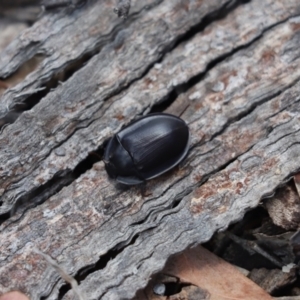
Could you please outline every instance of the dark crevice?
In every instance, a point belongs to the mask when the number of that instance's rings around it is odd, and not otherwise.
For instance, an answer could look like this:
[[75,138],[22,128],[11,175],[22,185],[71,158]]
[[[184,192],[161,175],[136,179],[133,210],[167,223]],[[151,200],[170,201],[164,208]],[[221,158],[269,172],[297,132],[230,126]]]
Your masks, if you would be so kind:
[[[22,112],[32,109],[35,105],[39,103],[41,99],[45,97],[51,90],[56,88],[59,84],[67,81],[71,76],[82,68],[93,57],[100,52],[104,45],[111,43],[116,40],[118,34],[121,29],[125,28],[136,19],[140,12],[131,15],[125,22],[115,27],[112,32],[107,35],[107,40],[96,46],[94,50],[85,54],[81,57],[72,62],[63,70],[53,75],[49,81],[39,88],[37,92],[33,94],[26,99],[16,104],[8,111],[6,115],[0,118],[0,128],[6,124],[10,124],[14,123]],[[175,48],[180,44],[188,40],[198,33],[204,30],[207,26],[216,21],[224,18],[237,7],[251,1],[247,0],[239,0],[237,1],[230,1],[217,10],[204,17],[200,23],[194,26],[188,31],[177,38],[163,49],[160,58],[149,65],[140,77],[133,80],[109,97],[111,97],[128,88],[130,85],[144,76],[150,71],[156,63],[161,61],[167,53]],[[159,111],[165,107],[167,108],[176,98],[179,90],[181,91],[185,90],[185,86],[193,85],[192,80],[197,80],[196,78],[192,78],[188,83],[178,87],[170,94],[168,98],[161,101],[162,108],[158,105],[154,106],[151,112]],[[141,10],[149,10],[161,3],[163,1],[159,0],[152,5]],[[202,77],[202,74],[196,76]],[[213,67],[213,66],[206,68],[209,69]],[[223,61],[223,57],[219,59]]]
[[[172,202],[168,207],[162,207],[162,205],[157,206],[152,208],[147,215],[143,219],[133,223],[128,226],[133,227],[141,225],[147,223],[152,216],[153,218],[155,223],[157,217],[153,217],[153,215],[163,211],[166,210],[172,210],[177,207],[178,207],[181,202],[181,201],[186,194],[188,194],[188,190],[186,190],[183,196],[175,199]],[[170,188],[170,187],[163,193],[165,194]],[[182,181],[182,178],[181,179]]]
[[[177,98],[180,94],[184,93],[189,89],[198,83],[204,78],[206,74],[218,64],[235,53],[242,49],[247,47],[260,38],[262,34],[255,39],[246,44],[236,48],[233,50],[220,56],[209,63],[204,71],[196,75],[191,78],[185,83],[178,85],[164,98],[158,103],[154,105],[150,111],[150,113],[161,112],[167,109]],[[220,8],[204,17],[200,23],[194,26],[179,38],[165,50],[164,54],[156,63],[161,62],[166,54],[174,49],[179,45],[191,39],[200,32],[204,31],[206,27],[217,21],[225,18],[233,11],[238,7],[247,3],[251,0],[238,0],[236,1],[231,1],[226,3]]]
[[[297,80],[277,91],[275,89],[273,94],[267,97],[265,97],[258,101],[252,104],[247,110],[243,111],[236,116],[232,118],[229,119],[223,127],[210,138],[210,141],[214,139],[218,136],[224,133],[229,126],[233,123],[235,123],[239,121],[248,115],[250,115],[256,108],[265,103],[277,97],[290,88],[299,80],[297,78]],[[273,131],[269,127],[268,132],[269,132]]]
[[0,3],[0,18],[3,20],[7,20],[10,22],[21,22],[27,24],[28,26],[32,26],[38,18],[40,14],[41,11],[40,6],[40,0],[23,0],[17,1],[5,0],[1,0]]
[[14,205],[12,209],[8,212],[0,216],[0,224],[1,224],[10,218],[10,222],[1,230],[4,230],[7,226],[20,220],[28,210],[33,208],[43,203],[50,197],[54,194],[58,192],[64,187],[70,184],[73,180],[72,172],[67,170],[58,173],[50,180],[46,183],[20,197]]
[[[106,255],[101,256],[99,260],[94,264],[84,267],[77,272],[74,276],[75,279],[78,283],[79,284],[90,274],[103,269],[107,266],[108,262],[116,258],[116,256],[120,254],[127,246],[132,245],[134,244],[139,236],[139,234],[138,234],[132,237],[132,239],[126,243],[119,244],[105,254]],[[58,300],[62,300],[64,296],[71,288],[69,284],[65,284],[60,287],[59,291]]]
[[14,103],[14,106],[10,107],[10,108],[6,115],[0,118],[0,128],[5,125],[14,123],[17,119],[22,113],[31,109],[41,101],[51,90],[55,89],[59,85],[67,81],[70,77],[84,66],[96,53],[93,51],[92,53],[88,53],[84,55],[76,61],[70,63],[66,68],[59,72],[55,73],[49,81],[37,89],[37,92],[32,94],[24,100]]
[[224,19],[239,6],[251,2],[251,0],[231,0],[226,3],[222,6],[216,10],[208,14],[204,17],[203,18],[200,23],[199,23],[194,26],[183,35],[180,39],[176,41],[171,50],[172,50],[178,46],[178,45],[187,41],[194,37],[197,34],[204,31],[204,29],[213,23],[220,20]]
[[[176,208],[181,202],[182,199],[193,190],[187,188],[179,195],[166,207],[165,208],[160,204],[156,206],[150,208],[148,213],[147,216],[140,220],[129,225],[131,227],[141,225],[145,223],[151,218],[154,213],[158,213],[163,210]],[[144,206],[148,201],[153,201],[159,197],[160,198],[167,194],[168,191],[174,186],[184,179],[190,175],[190,173],[189,173],[174,182],[165,190],[158,196],[154,198],[144,201]],[[158,207],[161,210],[157,210]],[[154,222],[157,219],[155,218]],[[173,171],[168,171],[171,172]]]
[[[248,115],[249,115],[259,106],[273,99],[274,98],[279,96],[283,91],[275,91],[275,93],[265,98],[264,98],[257,102],[252,104],[247,110],[243,111],[236,116],[232,118],[228,119],[228,120],[220,130],[212,135],[210,139],[210,141],[214,139],[218,136],[222,135],[232,123],[235,123],[241,120]],[[289,87],[285,88],[288,89],[288,88]]]
[[163,55],[160,60],[155,63],[161,62],[164,56],[169,52],[173,50],[181,44],[191,39],[199,33],[204,31],[206,27],[207,27],[213,23],[226,18],[226,17],[238,7],[247,3],[252,0],[232,0],[227,2],[222,6],[203,17],[198,24],[196,24],[184,33],[175,39],[170,45],[166,46],[163,52]]
[[[42,204],[46,199],[57,193],[65,186],[69,185],[81,175],[91,168],[94,163],[100,161],[103,151],[103,147],[99,147],[96,151],[89,154],[88,157],[78,164],[76,168],[72,171],[67,171],[63,176],[57,175],[47,183],[21,197],[11,212],[3,214],[0,218],[0,224],[11,217],[13,213],[22,210],[24,211],[32,207]],[[81,68],[83,64],[89,60],[94,54],[89,53],[84,56],[70,65],[63,71],[57,74],[50,80],[45,89],[30,97],[26,100],[28,109],[32,108],[35,104],[39,102],[41,96],[46,95],[49,91],[57,86],[61,81],[65,81]],[[175,88],[164,101],[163,105],[172,103],[178,97],[178,90],[181,94],[200,81],[210,69],[214,68],[219,63],[236,52],[251,45],[255,41],[259,39],[262,35],[257,37],[257,38],[245,45],[238,47],[229,53],[223,55],[209,63],[205,71],[193,77],[186,83]],[[190,38],[198,32],[217,19],[226,17],[230,11],[234,9],[239,5],[249,1],[235,1],[233,5],[229,6],[228,3],[222,8],[204,18],[200,23],[178,39],[173,44],[172,49],[182,42]],[[212,136],[212,139],[223,132],[227,127],[230,122],[240,119],[254,109],[258,104],[256,103],[252,108],[242,113],[237,117],[226,124],[222,130]],[[145,71],[141,76],[142,77],[147,74],[156,62],[153,62]],[[116,93],[122,91],[135,81],[139,80],[141,78],[137,78],[127,85],[119,89]],[[159,104],[153,107],[151,112],[159,110]],[[275,25],[265,30],[264,32],[275,26]],[[24,210],[24,204],[27,208]],[[261,102],[266,101],[264,98]],[[163,56],[167,53],[167,49],[165,53]]]
[[[54,89],[61,83],[67,81],[70,77],[84,66],[92,57],[100,52],[104,44],[103,40],[93,51],[85,54],[80,58],[68,65],[65,69],[60,72],[55,74],[45,85],[39,88],[37,92],[28,97],[28,98],[12,107],[8,113],[0,119],[0,129],[3,125],[14,123],[20,114],[25,111],[32,109],[44,97],[53,89]],[[145,76],[154,65],[156,63],[162,60],[165,54],[177,47],[180,44],[188,40],[198,33],[202,31],[213,22],[224,18],[237,7],[242,4],[250,2],[249,0],[241,0],[237,1],[232,1],[227,3],[217,10],[204,17],[201,22],[193,27],[181,36],[165,47],[160,58],[156,61],[149,65],[140,77],[132,81],[115,93],[116,94],[125,89],[134,82]],[[185,92],[195,84],[202,80],[206,73],[217,65],[217,64],[241,49],[245,48],[261,37],[259,36],[248,44],[238,47],[232,51],[219,57],[208,64],[205,71],[193,77],[186,83],[179,85],[164,99],[158,104],[153,106],[151,112],[155,112],[165,110],[168,106],[174,102],[178,95]],[[115,27],[113,32],[108,35],[110,41],[115,41],[121,25]],[[137,13],[125,23],[130,23],[139,14]],[[151,7],[146,7],[147,11],[161,2],[160,0]],[[124,23],[121,27],[125,27]],[[268,30],[274,26],[267,29]]]
[[16,68],[16,70],[13,70],[11,74],[5,77],[0,77],[0,79],[2,83],[2,88],[6,88],[10,87],[12,88],[17,84],[23,81],[25,77],[34,71],[40,66],[41,62],[45,59],[45,55],[41,53],[36,55],[34,50],[30,51],[32,49],[39,46],[39,42],[32,42],[26,47],[27,52],[33,52],[30,54],[28,53],[28,59]]
[[[300,129],[293,131],[283,135],[277,138],[275,141],[271,142],[265,146],[265,148],[270,147],[270,146],[275,144],[279,142],[281,140],[289,136],[293,135],[297,133],[299,133]],[[289,148],[285,149],[288,150],[288,149]]]
[[156,283],[153,288],[154,295],[155,294],[159,296],[163,296],[167,297],[178,294],[186,287],[191,286],[191,284],[187,283],[183,283],[179,281],[175,281],[177,282],[164,282]]
[[[64,176],[58,175],[51,179],[47,184],[43,185],[37,189],[28,193],[19,199],[10,213],[6,213],[0,216],[0,224],[11,217],[16,212],[21,210],[24,212],[31,208],[41,204],[47,200],[48,198],[57,193],[65,186],[69,185],[76,179],[92,167],[94,163],[101,160],[103,152],[103,147],[99,147],[96,151],[90,153],[87,158],[78,164],[73,171],[67,172]],[[181,93],[187,90],[203,78],[207,72],[229,56],[242,49],[247,47],[262,36],[260,36],[246,45],[241,46],[230,52],[230,54],[225,54],[208,64],[206,71],[192,78],[186,83],[180,86]],[[264,98],[254,104],[248,109],[239,114],[235,117],[231,119],[224,125],[222,129],[215,133],[209,140],[212,140],[223,133],[231,123],[238,121],[253,111],[258,106],[263,103],[268,101],[277,96],[290,87],[292,84],[266,98]],[[172,102],[176,100],[178,88],[175,88],[169,95],[169,100],[166,102]],[[153,106],[153,111],[157,110],[157,106]],[[72,76],[73,72],[71,70],[68,76]],[[141,220],[142,224],[146,220]],[[138,221],[135,225],[139,225]],[[228,164],[232,162],[233,161],[229,161]],[[26,209],[23,208],[25,204]],[[144,72],[147,73],[148,69]]]
[[[261,100],[254,103],[246,110],[238,114],[234,117],[228,119],[227,121],[220,130],[213,134],[205,143],[207,143],[211,141],[224,133],[228,128],[228,127],[234,123],[238,122],[244,118],[245,117],[249,115],[257,108],[261,105],[277,97],[283,93],[296,84],[299,80],[300,79],[296,79],[296,80],[287,86],[277,91],[275,89],[273,94],[267,97],[261,99]],[[201,142],[197,143],[191,147],[189,151],[202,145],[204,141],[199,141]],[[268,127],[270,128],[266,128],[266,134],[268,135],[275,129],[272,127]],[[286,109],[286,107],[284,107],[279,111],[268,117],[270,118]],[[205,154],[211,151],[215,149],[214,147],[213,149],[208,151],[208,152],[204,153]],[[204,154],[199,154],[201,155],[197,155],[197,158],[198,157]],[[196,156],[191,157],[195,159]],[[286,106],[288,107],[291,105]]]
[[284,152],[281,153],[281,155],[285,154],[289,149],[296,145],[299,145],[300,143],[300,142],[295,142],[293,143],[286,148]]
[[57,279],[53,285],[51,285],[49,293],[47,290],[47,295],[45,295],[41,296],[39,300],[44,300],[48,299],[48,296],[52,294],[52,292],[56,289],[58,284],[59,284],[60,280],[61,279]]
[[[233,157],[225,163],[219,166],[219,167],[203,176],[200,181],[195,184],[192,188],[193,191],[196,188],[198,188],[203,185],[214,175],[224,170],[235,161],[237,160],[243,155],[251,150],[256,144],[255,142],[254,144],[248,147],[245,151],[234,157]],[[187,196],[188,194],[184,195]],[[182,199],[184,197],[183,195]],[[180,202],[182,200],[181,198]]]
[[[178,207],[181,203],[184,198],[191,193],[194,189],[198,188],[206,183],[209,179],[211,177],[217,173],[218,173],[224,170],[241,156],[245,153],[252,149],[255,145],[254,143],[252,146],[251,146],[242,153],[232,158],[214,170],[204,175],[203,176],[200,181],[195,184],[184,191],[180,196],[176,197],[168,207],[164,208],[164,210],[167,209],[171,209],[170,213],[168,214],[176,213],[176,210],[174,213],[174,208]],[[141,220],[131,224],[130,226],[138,226],[143,224],[147,222],[151,217],[154,213],[157,213],[161,211],[155,211],[155,209],[152,209],[147,215],[146,217],[145,217]],[[184,178],[180,178],[175,184],[184,179],[185,177]],[[170,187],[163,193],[165,194],[171,187]],[[165,216],[161,217],[164,218]]]
[[[41,101],[50,91],[54,89],[60,84],[67,81],[74,74],[85,66],[91,58],[100,53],[103,47],[110,44],[118,44],[117,40],[119,32],[125,28],[126,28],[144,11],[150,10],[157,5],[163,1],[159,0],[152,5],[145,6],[141,11],[131,14],[129,18],[125,21],[116,26],[111,32],[104,36],[102,41],[95,45],[94,49],[84,54],[80,57],[72,62],[69,62],[67,66],[60,71],[53,74],[52,78],[38,88],[36,93],[34,93],[25,99],[20,101],[16,103],[7,111],[6,115],[0,117],[0,134],[1,132],[1,128],[7,124],[11,124],[15,122],[22,113],[31,109]],[[27,62],[18,68],[20,69],[30,61],[31,59]],[[3,81],[0,77],[0,80],[4,85],[6,80]],[[116,91],[115,94],[119,94],[119,91]],[[127,88],[126,85],[122,90]],[[153,67],[153,63],[149,69]],[[20,98],[23,97],[21,93]]]
[[175,199],[171,205],[170,208],[173,209],[179,206],[179,205],[181,201],[181,199]]
[[90,152],[88,156],[76,166],[73,172],[74,176],[74,178],[78,178],[87,171],[92,168],[93,165],[97,162],[101,161],[102,159],[103,154],[104,150],[103,147],[101,147],[96,150],[97,151]]
[[[161,51],[161,54],[159,58],[148,65],[144,72],[138,77],[129,82],[128,84],[122,87],[112,95],[109,96],[111,97],[122,92],[134,83],[142,78],[148,74],[155,64],[161,63],[165,56],[179,45],[189,40],[194,37],[198,33],[203,31],[206,27],[217,21],[225,18],[234,10],[239,6],[250,2],[250,0],[234,0],[226,3],[221,7],[206,16],[196,25],[191,27],[188,31],[174,39],[170,44],[165,46]],[[232,54],[230,53],[223,55],[214,62],[209,63],[205,71],[202,73],[193,77],[186,83],[177,86],[164,98],[157,104],[153,106],[149,113],[160,112],[164,110],[170,106],[176,99],[178,95],[188,90],[192,86],[201,80],[207,72],[211,69],[218,63],[226,58]],[[158,1],[158,5],[161,1]],[[248,45],[244,46],[247,47]]]
[[83,160],[75,167],[73,171],[69,170],[64,170],[58,173],[50,180],[46,183],[20,197],[15,204],[11,211],[1,215],[0,218],[0,225],[4,222],[10,218],[10,222],[1,230],[3,230],[12,223],[19,221],[25,214],[28,210],[33,208],[43,203],[52,196],[58,193],[65,187],[69,185],[83,174],[88,170],[92,168],[93,164],[101,160],[103,155],[103,147],[99,147],[96,151],[92,152]]
[[[103,256],[94,264],[85,267],[79,270],[74,277],[78,283],[82,282],[87,276],[99,270],[104,269],[109,261],[113,259],[122,252],[128,246],[134,244],[143,231],[136,234],[130,241],[126,242],[122,242],[116,245],[113,249],[109,251]],[[194,185],[194,188],[199,187],[207,182],[211,176],[225,169],[232,163],[242,155],[252,149],[255,145],[255,144],[250,147],[244,152],[228,161],[215,170],[203,177],[201,181]],[[185,196],[187,196],[191,192],[190,188],[187,192],[186,190],[181,197],[176,199],[170,204],[168,208],[172,209],[178,207]],[[64,296],[71,288],[69,284],[64,284],[66,285],[61,286],[58,299],[61,300]],[[166,295],[172,295],[180,292],[182,290],[180,289],[179,291],[172,289],[176,286],[170,285],[170,289],[166,288]],[[139,225],[144,223],[145,219],[140,222],[135,223],[131,225]],[[191,284],[182,285],[180,284],[181,287],[182,288]],[[150,227],[145,230],[151,229]],[[174,293],[171,291],[175,291]]]
[[[93,166],[86,162],[92,161],[96,162],[100,160],[101,155],[96,159],[95,154],[98,150],[91,154],[75,168],[73,172],[67,172],[66,176],[67,180],[58,175],[60,184],[57,182],[57,178],[54,178],[44,185],[33,191],[29,192],[24,196],[19,199],[10,213],[3,214],[0,218],[0,224],[6,220],[27,203],[27,208],[41,204],[46,200],[43,195],[49,194],[49,197],[62,190],[64,183],[66,187],[82,174]],[[65,69],[60,72],[55,74],[47,84],[40,88],[38,92],[30,96],[26,100],[12,108],[6,116],[0,120],[0,126],[5,124],[14,122],[22,112],[32,108],[53,89],[57,87],[62,82],[66,81],[75,73],[83,67],[95,54],[99,53],[103,46],[103,42],[98,47],[98,49],[86,54],[79,59],[68,65]],[[245,3],[245,1],[231,1],[230,4],[234,3],[234,5],[229,5],[227,2],[223,7],[203,18],[199,24],[193,27],[186,33],[181,36],[165,47],[161,54],[160,60],[165,56],[167,52],[173,49],[182,42],[187,40],[213,22],[219,18],[223,18],[238,5],[241,3]],[[125,86],[118,89],[111,97],[119,93],[128,88],[129,85],[138,80],[147,74],[157,61],[155,61],[148,66],[141,76],[133,80]],[[111,41],[115,40],[121,26],[125,26],[124,23],[114,29],[114,32],[109,34]],[[140,14],[136,13],[124,22],[128,24]],[[149,10],[163,1],[160,0],[151,6],[144,8],[144,10]],[[174,95],[171,93],[170,98]],[[52,187],[56,185],[56,189]]]
[[[133,276],[130,274],[126,274],[117,284],[113,284],[106,288],[106,291],[104,292],[100,295],[99,295],[98,299],[100,300],[107,294],[110,289],[113,289],[118,287],[124,283],[130,276]],[[152,251],[148,256],[143,258],[142,261],[144,261],[151,258],[152,257],[154,252]],[[141,266],[142,265],[139,265],[139,269]]]
[[[91,168],[95,162],[100,161],[103,154],[103,148],[101,147],[94,152],[90,153],[87,158],[80,162],[73,171],[66,171],[58,174],[45,184],[27,194],[19,199],[13,211],[1,216],[0,223],[8,219],[11,213],[15,213],[21,210],[25,211],[30,208],[42,203],[52,195],[59,192],[62,188],[72,183],[77,178]],[[184,84],[175,88],[164,102],[153,107],[151,111],[152,112],[165,110],[170,104],[174,102],[178,95],[186,91],[203,79],[207,72],[231,55],[240,50],[247,47],[262,36],[259,36],[248,44],[237,48],[227,54],[225,54],[211,62],[203,73],[197,75]],[[74,277],[79,283],[86,278],[89,274],[105,268],[108,262],[113,259],[123,251],[127,246],[135,243],[139,235],[136,235],[129,243],[120,247],[117,246],[104,255],[94,264],[80,269]],[[56,87],[60,81],[56,76],[53,80],[53,86],[45,86],[45,90],[39,92],[29,97],[23,104],[27,109],[14,107],[15,112],[21,112],[30,109],[40,101],[51,89]],[[251,112],[259,105],[279,95],[283,91],[277,91],[274,95],[263,99],[255,104],[246,111],[240,114],[231,120],[229,120],[223,128],[212,136],[210,140],[223,133],[230,123],[238,121]],[[224,165],[206,176],[198,185],[202,185],[211,175],[224,169],[238,158],[235,157]],[[62,299],[66,293],[70,290],[70,286],[66,284],[60,288],[58,299]],[[183,41],[190,38],[194,33],[189,33],[175,43],[173,48]],[[173,201],[170,208],[174,208],[178,206],[183,198]],[[73,75],[76,71],[82,67],[77,68],[71,69],[69,75],[65,75],[67,79]],[[166,289],[169,293],[165,296],[173,295],[172,292],[174,290],[173,285]],[[34,206],[28,207],[29,200]],[[146,74],[152,67],[154,63],[147,69]],[[138,225],[143,223],[143,221],[131,225]],[[93,55],[86,59],[87,62]],[[247,1],[236,1],[243,3]],[[0,207],[2,202],[0,200]]]
[[[179,95],[183,94],[203,80],[211,70],[224,61],[230,57],[231,57],[236,53],[244,49],[249,48],[253,44],[262,38],[265,33],[271,30],[275,27],[284,23],[292,17],[289,18],[274,24],[263,30],[262,33],[252,40],[247,43],[242,45],[235,48],[229,52],[223,54],[209,62],[206,67],[204,71],[192,77],[186,82],[178,85],[174,87],[172,91],[164,98],[160,102],[156,104],[151,108],[150,113],[161,112],[165,110],[171,106],[175,102]],[[246,1],[241,1],[244,3]]]
[[[16,85],[23,81],[26,76],[33,72],[38,68],[45,57],[44,55],[35,55],[29,59],[25,62],[11,75],[6,78],[0,78],[0,97],[2,96],[3,92],[9,88],[13,89]],[[14,123],[21,113],[21,112],[29,109],[33,107],[36,103],[39,98],[43,97],[46,91],[46,86],[42,86],[35,90],[37,92],[31,95],[25,102],[16,103],[14,107],[8,109],[6,114],[0,116],[0,134],[1,132],[1,128],[5,125]]]

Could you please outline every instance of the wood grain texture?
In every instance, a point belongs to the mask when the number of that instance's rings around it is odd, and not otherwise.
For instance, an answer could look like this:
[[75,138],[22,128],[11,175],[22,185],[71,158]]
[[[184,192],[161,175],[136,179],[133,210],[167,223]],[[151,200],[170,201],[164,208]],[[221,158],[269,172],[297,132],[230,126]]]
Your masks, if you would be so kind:
[[[49,255],[79,281],[79,287],[88,299],[131,299],[137,290],[145,286],[152,274],[162,269],[168,257],[190,246],[207,241],[214,232],[241,218],[246,211],[254,207],[299,169],[300,127],[300,44],[300,5],[296,0],[266,1],[256,0],[229,8],[226,1],[152,1],[132,1],[131,14],[125,23],[106,11],[114,6],[112,2],[90,2],[70,13],[48,14],[24,32],[0,55],[0,78],[9,76],[27,60],[42,50],[52,48],[54,41],[62,43],[62,47],[44,52],[45,58],[37,69],[33,71],[20,83],[5,92],[0,100],[2,113],[19,101],[26,101],[36,89],[42,87],[58,70],[64,70],[87,53],[92,54],[87,63],[64,82],[45,95],[31,110],[22,113],[16,121],[3,129],[0,136],[0,166],[1,214],[9,213],[22,202],[23,208],[1,224],[0,267],[0,292],[18,289],[27,293],[33,299],[57,299],[64,282],[56,271],[35,252],[34,247]],[[138,187],[123,189],[108,178],[101,160],[77,178],[72,171],[92,152],[100,149],[108,138],[137,116],[149,112],[153,106],[167,100],[173,100],[167,111],[181,116],[189,124],[191,132],[191,147],[188,157],[177,169],[147,183],[144,192]],[[40,191],[40,205],[29,209],[35,191]],[[70,289],[62,299],[76,299]],[[95,37],[86,33],[97,25]],[[74,17],[79,25],[74,32]]]
[[[132,81],[143,75],[148,68],[152,64],[162,56],[162,51],[174,43],[176,39],[197,22],[203,16],[216,8],[216,2],[221,8],[224,1],[218,1],[206,3],[200,1],[195,4],[191,14],[184,9],[174,11],[177,1],[172,4],[163,2],[160,6],[155,7],[132,24],[133,29],[121,30],[113,43],[108,43],[99,54],[93,56],[89,63],[62,85],[60,85],[41,100],[38,106],[22,115],[18,121],[9,128],[5,129],[3,137],[0,141],[0,145],[7,148],[1,154],[0,163],[1,161],[0,179],[2,202],[1,212],[7,212],[20,196],[24,196],[26,192],[43,184],[57,172],[51,168],[35,170],[42,160],[51,154],[53,150],[61,145],[79,129],[87,127],[93,122],[92,115],[98,112],[98,119],[106,110],[108,104],[104,105],[107,99],[118,92]],[[0,103],[7,107],[11,106],[6,100],[10,101],[14,99],[10,93],[16,94],[16,86],[6,92],[3,96]],[[117,118],[114,129],[119,130],[124,121],[120,122]],[[29,179],[31,187],[23,183],[21,189],[17,188],[23,180],[27,181]],[[103,122],[102,128],[106,128],[106,138],[112,133]],[[49,24],[38,24],[39,28],[48,28]],[[44,78],[43,74],[36,75],[33,71],[27,78],[35,75]],[[34,173],[36,178],[32,180],[27,176]],[[50,163],[55,169],[60,163]],[[79,159],[83,158],[87,154],[82,152]],[[111,120],[112,116],[109,116],[109,124],[114,125]],[[74,159],[74,167],[78,160],[72,155]],[[131,101],[125,104],[130,109]],[[62,43],[66,44],[66,39],[64,35]],[[93,143],[97,146],[97,136]],[[8,60],[4,54],[3,61]],[[135,114],[131,112],[131,120]],[[24,133],[23,128],[29,129]],[[26,92],[27,98],[31,94]],[[14,61],[19,61],[16,56]],[[59,54],[54,50],[55,55]],[[112,13],[112,18],[116,15]],[[111,23],[107,19],[106,23]],[[38,80],[34,80],[36,85]],[[71,164],[68,168],[72,168]]]

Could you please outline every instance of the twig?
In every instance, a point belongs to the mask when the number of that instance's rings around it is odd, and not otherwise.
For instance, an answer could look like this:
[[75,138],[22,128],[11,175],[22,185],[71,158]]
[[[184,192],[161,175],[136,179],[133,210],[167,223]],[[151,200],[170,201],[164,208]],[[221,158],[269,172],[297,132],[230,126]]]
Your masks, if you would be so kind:
[[35,252],[43,257],[52,267],[56,269],[62,278],[63,279],[70,284],[73,291],[75,295],[77,295],[79,300],[86,300],[86,299],[82,294],[80,290],[77,282],[73,277],[66,273],[66,271],[55,261],[48,255],[42,252],[36,248],[33,248],[34,252]]

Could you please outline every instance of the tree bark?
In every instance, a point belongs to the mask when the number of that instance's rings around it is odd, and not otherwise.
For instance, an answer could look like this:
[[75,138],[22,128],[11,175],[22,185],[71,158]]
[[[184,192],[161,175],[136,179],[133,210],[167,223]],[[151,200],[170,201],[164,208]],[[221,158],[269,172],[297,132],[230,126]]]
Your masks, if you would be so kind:
[[[231,223],[240,219],[246,211],[256,206],[300,169],[300,103],[300,5],[298,0],[254,0],[250,2],[218,0],[188,1],[132,1],[129,17],[125,20],[117,18],[113,11],[114,1],[90,1],[81,7],[67,8],[46,13],[29,28],[23,31],[0,55],[0,80],[9,87],[0,98],[1,125],[7,123],[2,129],[0,137],[0,211],[2,218],[0,229],[0,293],[16,289],[26,292],[33,299],[77,299],[56,270],[34,249],[49,255],[69,274],[75,277],[86,299],[131,299],[137,291],[145,286],[153,274],[161,270],[170,256],[194,245],[207,241],[215,231],[224,229]],[[107,177],[101,157],[105,142],[125,125],[139,116],[161,109],[182,117],[189,125],[191,134],[190,149],[187,159],[172,171],[147,183],[143,190],[139,187],[123,188]],[[32,67],[15,81],[10,80],[28,63]]]

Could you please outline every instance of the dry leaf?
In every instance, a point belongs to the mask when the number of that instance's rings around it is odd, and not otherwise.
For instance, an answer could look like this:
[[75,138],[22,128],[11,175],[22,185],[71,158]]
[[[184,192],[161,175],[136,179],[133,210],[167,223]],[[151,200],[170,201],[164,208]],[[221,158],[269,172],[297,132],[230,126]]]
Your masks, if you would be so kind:
[[163,297],[153,294],[153,288],[160,283],[165,283],[166,277],[164,280],[161,274],[151,282],[146,290],[138,294],[135,300],[149,299],[154,300],[161,299],[173,299],[188,300],[195,299],[199,300],[203,299],[218,300],[258,300],[270,300],[273,298],[252,281],[246,277],[236,268],[202,247],[199,246],[195,248],[187,250],[180,255],[173,258],[166,266],[162,273],[168,274],[168,277],[175,278],[180,281],[181,291],[177,294],[167,297]]
[[269,214],[271,218],[275,225],[279,226],[288,230],[295,229],[299,228],[300,218],[300,199],[298,194],[295,188],[291,183],[278,190],[275,195],[271,198],[266,200],[265,204]]

